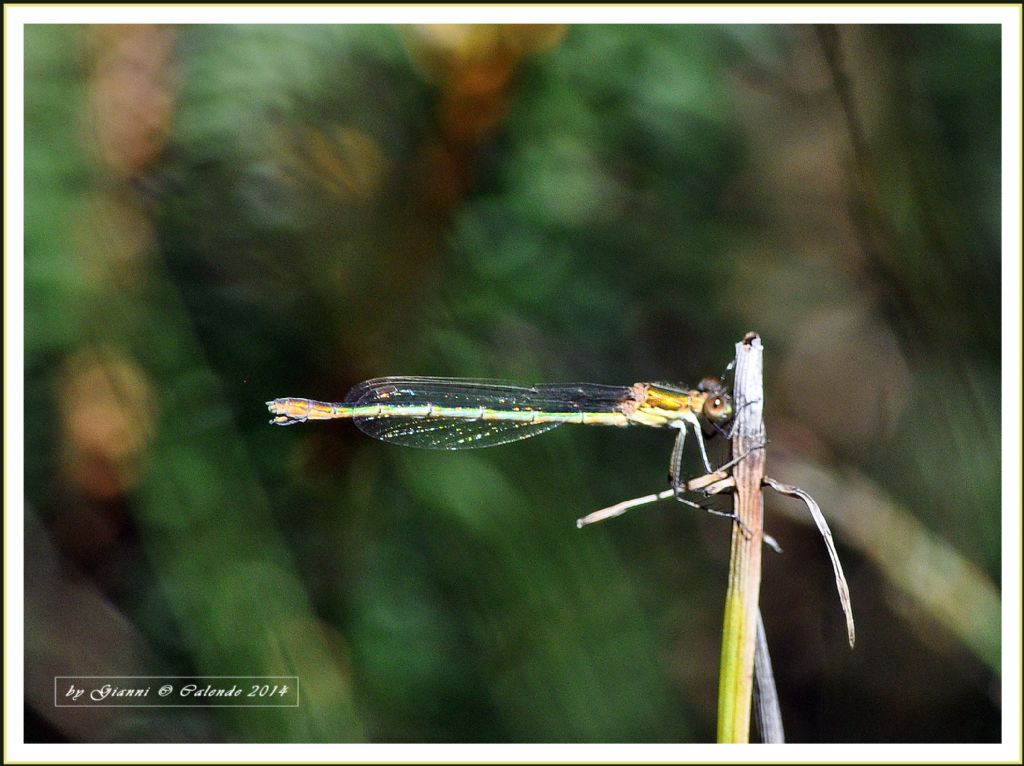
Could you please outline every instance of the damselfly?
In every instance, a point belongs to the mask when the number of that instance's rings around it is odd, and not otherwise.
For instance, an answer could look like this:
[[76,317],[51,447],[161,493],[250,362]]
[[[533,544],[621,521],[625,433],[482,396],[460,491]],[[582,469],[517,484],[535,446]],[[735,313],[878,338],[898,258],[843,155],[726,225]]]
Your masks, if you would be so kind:
[[[723,471],[745,458],[747,451],[735,457],[716,471],[711,468],[702,434],[704,424],[719,432],[735,413],[730,395],[719,378],[706,378],[694,388],[663,383],[636,383],[628,387],[584,383],[525,386],[498,380],[425,377],[390,377],[367,380],[352,388],[343,402],[329,402],[300,398],[278,398],[266,403],[276,425],[292,425],[313,420],[351,419],[361,431],[383,441],[414,447],[453,450],[487,447],[532,437],[565,424],[621,426],[638,425],[678,430],[669,470],[671,490],[618,503],[577,520],[578,527],[617,516],[632,508],[672,497],[692,506],[731,518],[749,535],[750,531],[735,514],[718,511],[681,498],[680,492],[701,489],[712,495],[733,480]],[[824,517],[804,491],[765,478],[770,486],[805,499],[827,541],[846,615],[851,646],[854,638],[848,592]],[[680,465],[688,426],[695,434],[707,475],[683,483]],[[763,534],[763,541],[780,551],[773,539]]]
[[276,425],[291,425],[312,420],[351,419],[361,431],[383,441],[407,446],[453,450],[488,447],[534,436],[565,424],[621,426],[640,425],[678,430],[669,473],[674,488],[681,486],[680,468],[687,427],[694,431],[707,472],[712,473],[701,430],[704,424],[719,430],[733,415],[732,401],[723,383],[718,378],[706,378],[694,388],[663,383],[636,383],[630,386],[614,386],[589,383],[522,385],[496,380],[425,377],[385,377],[366,381],[353,387],[343,402],[327,402],[301,398],[281,398],[266,402]]

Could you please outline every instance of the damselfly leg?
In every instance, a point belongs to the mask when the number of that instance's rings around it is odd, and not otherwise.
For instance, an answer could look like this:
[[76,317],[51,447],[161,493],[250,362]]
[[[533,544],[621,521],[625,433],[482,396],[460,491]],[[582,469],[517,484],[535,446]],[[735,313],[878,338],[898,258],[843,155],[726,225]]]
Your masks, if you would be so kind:
[[[669,479],[674,499],[688,506],[703,510],[710,514],[729,518],[740,526],[745,535],[750,536],[751,532],[734,511],[722,511],[696,502],[682,496],[682,492],[693,491],[692,484],[702,477],[687,481],[682,480],[682,459],[686,436],[685,425],[680,428],[672,450],[669,469]],[[702,433],[699,422],[693,422],[693,428],[708,476],[720,475],[725,476],[724,472],[738,463],[752,451],[748,450],[724,464],[716,470],[712,470],[704,445]],[[761,449],[766,445],[760,444],[753,449]]]
[[711,466],[704,443],[700,421],[694,416],[691,420],[687,419],[681,420],[670,458],[669,475],[670,484],[677,494],[685,490],[685,483],[682,478],[682,459],[686,436],[686,425],[688,421],[693,429],[707,474],[715,473]]

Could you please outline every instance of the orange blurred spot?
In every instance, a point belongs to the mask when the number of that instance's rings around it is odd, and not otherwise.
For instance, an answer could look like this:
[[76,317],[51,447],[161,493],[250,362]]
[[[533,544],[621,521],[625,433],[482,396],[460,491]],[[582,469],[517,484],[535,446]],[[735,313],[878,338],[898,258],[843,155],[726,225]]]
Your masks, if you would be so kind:
[[461,142],[478,143],[505,115],[509,91],[516,71],[525,56],[555,46],[564,36],[566,29],[563,25],[415,25],[400,28],[410,60],[424,78],[439,85],[442,92],[439,106],[441,123],[447,137]]
[[99,25],[85,28],[86,42],[91,59],[92,73],[89,88],[89,108],[94,135],[89,142],[97,145],[104,161],[116,171],[126,176],[134,176],[144,171],[161,153],[169,130],[173,107],[171,61],[176,33],[174,27],[166,25]]
[[430,80],[444,82],[453,71],[504,61],[514,64],[526,55],[549,49],[561,42],[567,30],[566,25],[425,24],[399,28],[414,65]]
[[131,360],[111,350],[86,348],[67,358],[58,383],[58,402],[63,450],[65,455],[63,466],[71,483],[87,496],[99,499],[110,499],[124,494],[138,483],[140,458],[152,435],[154,423],[154,399],[148,378]]

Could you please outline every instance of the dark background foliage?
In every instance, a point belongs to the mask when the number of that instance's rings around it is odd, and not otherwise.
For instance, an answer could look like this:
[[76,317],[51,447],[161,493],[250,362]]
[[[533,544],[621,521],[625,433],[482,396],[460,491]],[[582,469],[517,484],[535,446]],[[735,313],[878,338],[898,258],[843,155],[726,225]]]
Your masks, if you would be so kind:
[[[766,524],[786,553],[766,555],[762,602],[788,736],[793,741],[997,741],[1000,736],[1000,40],[998,27],[462,26],[30,27],[26,34],[26,669],[28,741],[490,742],[712,741],[729,523],[670,502],[579,532],[573,520],[604,505],[664,488],[671,435],[643,429],[563,428],[533,440],[477,452],[437,453],[382,445],[343,423],[270,428],[264,400],[286,395],[338,400],[360,379],[397,373],[495,377],[537,382],[694,381],[723,370],[745,330],[758,330],[766,345],[768,472],[815,494],[832,523],[850,581],[860,643],[849,652],[824,546],[796,503],[769,499]],[[74,711],[51,707],[53,675],[115,674],[300,675],[304,699],[299,709]]]

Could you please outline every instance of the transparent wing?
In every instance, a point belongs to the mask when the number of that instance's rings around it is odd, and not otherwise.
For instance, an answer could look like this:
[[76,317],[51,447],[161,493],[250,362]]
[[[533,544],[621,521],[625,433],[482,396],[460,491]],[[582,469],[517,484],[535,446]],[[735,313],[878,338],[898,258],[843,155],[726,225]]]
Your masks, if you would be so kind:
[[629,395],[629,387],[586,383],[525,385],[499,380],[428,377],[388,377],[369,380],[359,384],[349,391],[345,403],[352,405],[425,405],[479,407],[496,410],[518,410],[556,412],[578,411],[599,412],[616,411],[624,398]]
[[[627,387],[593,384],[521,385],[498,380],[421,377],[390,377],[370,380],[353,387],[346,398],[346,404],[357,407],[382,405],[384,414],[374,417],[356,417],[353,422],[365,433],[381,440],[407,446],[452,450],[487,447],[527,438],[558,427],[559,422],[533,423],[525,420],[501,420],[501,412],[615,412],[629,392]],[[466,409],[466,417],[406,417],[399,414],[387,415],[387,407],[425,406]],[[482,408],[493,415],[487,419],[474,418],[473,414]]]
[[360,430],[373,437],[390,443],[421,448],[455,450],[488,447],[524,439],[550,430],[562,424],[555,422],[533,424],[525,421],[491,420],[467,420],[436,418],[381,417],[377,418],[356,418],[355,423]]

